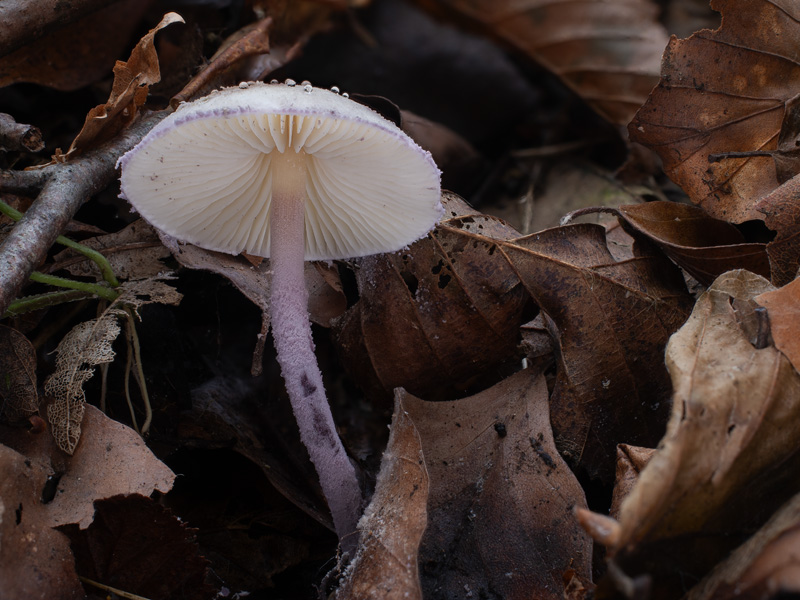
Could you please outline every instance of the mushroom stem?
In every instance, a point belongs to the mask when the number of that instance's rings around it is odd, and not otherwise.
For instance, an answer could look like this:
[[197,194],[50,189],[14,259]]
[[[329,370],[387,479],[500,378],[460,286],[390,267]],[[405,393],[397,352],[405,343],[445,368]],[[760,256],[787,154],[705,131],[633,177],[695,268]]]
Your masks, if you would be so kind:
[[[345,551],[354,548],[357,537],[355,533],[361,507],[361,493],[355,471],[337,434],[314,351],[308,312],[308,297],[304,277],[305,241],[305,191],[303,183],[305,156],[287,148],[285,153],[275,152],[272,158],[273,193],[271,211],[270,257],[272,272],[272,285],[270,307],[274,341],[281,370],[303,442],[316,469],[322,490],[332,515],[335,529]],[[273,162],[283,163],[279,169]]]

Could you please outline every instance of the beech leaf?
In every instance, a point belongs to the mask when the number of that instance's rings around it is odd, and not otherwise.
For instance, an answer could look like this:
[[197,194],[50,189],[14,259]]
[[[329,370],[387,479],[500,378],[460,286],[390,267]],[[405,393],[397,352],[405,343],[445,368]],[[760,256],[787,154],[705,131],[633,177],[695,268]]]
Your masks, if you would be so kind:
[[573,508],[586,506],[583,490],[555,448],[549,424],[546,383],[543,374],[527,369],[510,377],[483,392],[458,401],[427,402],[400,390],[397,395],[420,435],[429,478],[428,523],[420,552],[423,593],[426,598],[484,597],[562,599],[567,583],[574,579],[591,586],[591,542],[573,517]]

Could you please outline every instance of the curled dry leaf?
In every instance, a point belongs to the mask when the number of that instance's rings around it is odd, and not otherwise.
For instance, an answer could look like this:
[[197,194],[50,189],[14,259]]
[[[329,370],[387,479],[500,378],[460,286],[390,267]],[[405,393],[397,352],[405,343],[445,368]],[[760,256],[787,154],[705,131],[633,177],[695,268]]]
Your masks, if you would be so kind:
[[800,592],[800,557],[797,552],[800,545],[800,495],[796,495],[788,502],[757,532],[746,542],[738,548],[685,596],[686,600],[759,600],[767,598],[794,597]]
[[425,0],[424,4],[439,12],[445,10],[478,25],[486,32],[506,42],[555,74],[609,122],[618,125],[626,125],[644,101],[657,81],[661,56],[667,41],[667,34],[657,20],[659,8],[650,0],[616,0],[576,2],[554,2],[547,0],[529,0],[522,2],[511,0]]
[[11,423],[21,423],[38,411],[38,399],[36,369],[36,352],[30,341],[21,332],[0,324],[0,403],[0,420]]
[[418,563],[419,544],[427,523],[426,505],[430,485],[419,434],[404,408],[401,400],[402,392],[398,392],[388,445],[382,458],[374,495],[359,524],[359,547],[342,583],[336,593],[336,599],[422,600]]
[[52,529],[43,522],[42,515],[45,507],[40,500],[46,477],[27,457],[4,445],[0,445],[0,596],[11,599],[50,600],[76,600],[86,597],[74,569],[74,563],[68,539],[61,533]]
[[617,455],[616,474],[611,506],[609,513],[612,518],[618,518],[621,505],[636,483],[641,472],[655,453],[655,449],[620,444],[617,448]]
[[698,301],[688,322],[670,339],[666,356],[674,388],[673,411],[666,435],[621,506],[619,517],[621,528],[619,543],[609,550],[629,573],[645,569],[652,577],[657,597],[667,597],[681,585],[675,573],[699,577],[735,546],[748,529],[760,526],[775,508],[800,489],[794,474],[800,461],[797,445],[800,417],[800,377],[785,357],[772,346],[754,347],[748,330],[759,326],[756,312],[752,311],[752,298],[773,288],[765,279],[745,271],[734,271],[720,277]]
[[111,345],[121,331],[115,313],[106,312],[102,317],[78,324],[64,337],[57,347],[56,370],[45,382],[44,391],[52,400],[47,407],[47,415],[52,427],[52,432],[59,447],[68,454],[72,455],[81,437],[81,426],[85,409],[84,383],[94,375],[94,367],[100,364],[113,362],[115,354]]
[[775,347],[783,353],[797,370],[800,371],[800,279],[795,279],[794,281],[778,289],[764,292],[755,298],[755,302],[766,309],[768,314],[770,331]]
[[663,360],[663,350],[669,337],[688,317],[691,303],[679,270],[659,253],[648,250],[628,260],[615,261],[607,246],[604,228],[597,225],[579,224],[553,229],[499,244],[500,252],[506,257],[527,290],[546,315],[546,323],[557,347],[558,371],[550,408],[557,445],[563,454],[590,474],[610,482],[613,478],[616,445],[621,442],[654,447],[662,436],[669,413],[670,382]]
[[[723,13],[722,27],[716,31],[702,30],[683,40],[672,38],[664,54],[661,81],[628,127],[631,139],[653,149],[662,157],[665,173],[711,216],[736,223],[762,217],[755,204],[780,184],[773,154],[777,150],[783,127],[791,124],[788,104],[800,91],[800,66],[796,41],[800,32],[800,6],[793,2],[764,0],[712,0],[711,7]],[[760,155],[723,158],[729,152],[754,152]],[[712,154],[721,160],[710,162]]]
[[399,390],[398,397],[419,432],[430,481],[427,528],[419,551],[424,598],[484,597],[562,599],[568,579],[576,578],[588,586],[591,581],[591,542],[573,517],[573,507],[586,507],[583,490],[555,448],[549,423],[546,382],[543,374],[526,369],[476,395],[456,401],[427,402]]
[[761,243],[748,243],[738,229],[727,222],[711,217],[698,207],[667,201],[656,201],[643,204],[618,207],[617,213],[624,227],[633,235],[654,242],[674,261],[702,284],[709,285],[720,275],[728,270],[745,269],[767,278],[770,274],[770,262],[768,258],[766,245]]
[[353,378],[370,396],[387,398],[397,386],[413,392],[430,398],[453,397],[478,382],[477,377],[495,376],[518,358],[519,327],[529,300],[516,275],[496,250],[496,240],[514,238],[518,233],[497,218],[478,213],[454,194],[445,193],[442,198],[447,215],[432,234],[400,252],[366,257],[356,262],[356,277],[360,298],[334,325],[335,340],[344,363]]
[[109,99],[105,104],[96,106],[87,114],[84,126],[73,141],[66,156],[94,147],[109,139],[132,122],[147,98],[149,86],[160,81],[160,71],[154,43],[155,34],[161,29],[171,24],[185,21],[176,13],[167,13],[158,25],[147,33],[134,48],[127,62],[118,61],[114,67],[114,81]]
[[766,250],[769,257],[772,275],[772,283],[777,286],[786,285],[794,279],[800,269],[800,174],[786,182],[763,198],[756,205],[756,210],[763,214],[763,218],[767,227],[776,232],[776,238],[767,244]]

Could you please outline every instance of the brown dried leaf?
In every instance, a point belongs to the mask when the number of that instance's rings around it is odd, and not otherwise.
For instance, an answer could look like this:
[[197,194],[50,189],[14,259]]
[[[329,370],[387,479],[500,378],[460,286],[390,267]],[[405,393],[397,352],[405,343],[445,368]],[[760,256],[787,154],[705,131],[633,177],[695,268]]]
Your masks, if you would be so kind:
[[132,122],[147,98],[149,86],[161,80],[158,59],[153,42],[156,32],[171,24],[185,21],[176,13],[167,13],[156,27],[152,29],[141,39],[133,50],[127,62],[117,61],[114,67],[114,81],[109,100],[104,104],[89,110],[83,127],[74,140],[65,156],[84,151],[109,139]]
[[723,13],[722,27],[716,31],[702,30],[684,40],[672,39],[664,55],[661,81],[629,126],[630,138],[655,150],[662,157],[665,172],[698,204],[713,217],[737,223],[762,217],[755,204],[779,185],[775,163],[769,154],[755,157],[725,158],[717,162],[709,162],[709,156],[735,152],[776,150],[784,123],[787,105],[799,92],[800,70],[796,40],[799,34],[800,6],[789,0],[712,0],[711,7]]
[[[83,240],[82,244],[99,251],[108,259],[114,273],[119,278],[125,280],[136,280],[154,277],[166,271],[168,267],[160,260],[170,256],[169,250],[164,247],[152,226],[141,218],[117,232]],[[66,249],[54,256],[53,272],[65,268],[71,275],[101,278],[101,273],[94,262],[70,249]]]
[[756,297],[755,302],[766,309],[768,314],[770,331],[775,347],[783,353],[797,370],[800,371],[800,278],[781,288],[763,293]]
[[591,581],[591,542],[572,515],[573,508],[585,506],[584,492],[555,449],[549,423],[546,382],[542,374],[524,370],[481,393],[461,400],[429,403],[400,390],[398,396],[419,433],[430,480],[428,507],[428,528],[423,537],[420,559],[425,597],[437,598],[480,597],[526,598],[563,598],[568,572],[587,584]]
[[336,599],[422,600],[418,563],[419,544],[427,524],[427,502],[430,482],[425,464],[420,437],[401,400],[402,393],[398,392],[388,445],[382,459],[374,495],[359,524],[359,548],[336,594]]
[[553,2],[549,0],[426,0],[424,4],[439,12],[444,10],[476,24],[486,32],[506,42],[555,74],[602,116],[615,125],[626,125],[657,83],[661,56],[667,41],[666,32],[657,20],[659,7],[649,0],[614,0],[574,2]]
[[[690,319],[671,339],[667,348],[667,362],[674,385],[673,413],[665,436],[620,509],[621,536],[618,545],[611,550],[629,571],[647,570],[662,598],[680,587],[676,572],[699,577],[732,549],[751,528],[760,526],[780,504],[799,491],[800,485],[794,475],[800,461],[797,445],[800,419],[800,376],[780,352],[770,346],[754,347],[747,329],[759,326],[755,312],[749,311],[754,296],[773,288],[767,280],[746,271],[734,271],[721,276],[698,301]],[[670,560],[653,563],[653,558],[667,554]]]
[[113,362],[115,354],[111,345],[121,331],[115,314],[107,312],[100,318],[77,324],[62,340],[57,347],[56,371],[45,381],[44,388],[45,394],[54,400],[47,406],[47,415],[52,427],[52,432],[60,448],[68,454],[72,455],[81,437],[81,428],[85,407],[84,383],[94,374],[94,367],[100,364]]
[[105,77],[113,66],[115,59],[127,46],[150,2],[146,0],[123,0],[102,8],[77,21],[68,24],[39,38],[11,53],[0,57],[0,87],[23,82],[33,83],[50,87],[63,91],[73,91],[84,87]]
[[722,273],[735,269],[745,269],[767,278],[770,274],[770,262],[767,256],[766,245],[759,243],[747,243],[738,229],[726,222],[708,216],[702,209],[689,205],[663,201],[656,201],[643,204],[619,207],[617,213],[626,229],[634,236],[643,237],[658,245],[671,259],[704,285],[709,285]]
[[77,570],[84,577],[150,600],[179,598],[186,600],[210,600],[216,596],[215,591],[205,581],[208,561],[199,554],[194,530],[188,528],[167,510],[149,498],[139,495],[124,495],[96,501],[97,516],[91,526],[83,531],[71,526],[63,529],[70,539],[75,556]]
[[800,269],[800,176],[796,176],[780,186],[760,200],[755,206],[756,210],[762,213],[765,224],[771,229],[777,232],[775,239],[768,244],[766,250],[769,257],[772,274],[772,283],[777,286],[786,285],[794,279]]
[[0,403],[0,420],[12,423],[18,423],[23,422],[38,411],[38,399],[36,369],[36,352],[30,341],[21,332],[0,324]]
[[356,262],[356,277],[360,298],[334,325],[334,336],[343,362],[353,378],[372,397],[387,398],[397,386],[430,398],[455,397],[473,386],[496,381],[497,375],[517,360],[519,327],[524,321],[524,310],[529,301],[516,276],[497,251],[495,239],[509,239],[519,234],[501,220],[478,213],[454,194],[444,193],[443,197],[447,218],[428,236],[401,252],[367,257]]
[[37,514],[38,521],[51,528],[74,523],[81,529],[88,527],[93,519],[95,501],[120,494],[137,494],[149,495],[155,491],[165,493],[171,489],[175,474],[149,450],[140,436],[128,427],[107,417],[92,405],[86,405],[82,439],[71,457],[65,457],[52,437],[41,432],[31,433],[17,428],[0,430],[3,442],[25,456],[41,476],[38,499],[43,498],[44,479],[51,475],[57,484]]
[[641,472],[655,453],[655,449],[620,444],[617,448],[617,457],[615,482],[609,515],[618,520],[621,504],[633,488],[636,483]]
[[48,527],[42,520],[42,513],[45,506],[40,503],[41,492],[47,476],[23,455],[6,446],[0,445],[0,597],[11,599],[51,600],[76,600],[84,598],[84,592],[76,574],[68,540],[63,534]]
[[792,597],[800,593],[800,558],[797,553],[800,546],[800,496],[796,495],[779,510],[761,529],[720,564],[699,584],[691,589],[685,600],[759,600],[770,598]]
[[609,481],[613,479],[616,445],[621,442],[654,447],[662,436],[669,412],[670,384],[663,360],[663,350],[669,337],[688,316],[691,302],[679,270],[663,256],[649,250],[627,260],[616,261],[608,250],[604,228],[590,224],[578,224],[543,231],[499,245],[533,299],[547,316],[546,323],[557,346],[558,372],[550,407],[553,426],[560,451],[570,460],[586,469],[591,476]]

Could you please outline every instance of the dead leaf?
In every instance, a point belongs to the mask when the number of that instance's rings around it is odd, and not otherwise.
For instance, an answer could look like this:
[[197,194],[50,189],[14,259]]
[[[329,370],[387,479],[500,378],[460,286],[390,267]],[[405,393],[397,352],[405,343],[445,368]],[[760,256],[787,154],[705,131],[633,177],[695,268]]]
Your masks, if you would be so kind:
[[800,489],[794,476],[800,459],[796,444],[800,419],[800,376],[780,352],[771,346],[755,347],[740,319],[755,319],[755,313],[746,311],[755,296],[773,288],[767,280],[746,271],[734,271],[721,276],[698,301],[688,322],[671,338],[666,353],[674,388],[673,411],[666,435],[620,508],[621,535],[617,546],[608,550],[629,573],[649,573],[658,598],[672,597],[683,585],[676,572],[686,577],[701,577],[752,530],[765,522],[771,512]]
[[783,353],[797,370],[800,371],[800,279],[796,279],[787,285],[775,290],[767,291],[755,297],[755,302],[766,309],[768,314],[770,331],[775,347]]
[[405,251],[366,257],[355,262],[355,272],[360,298],[334,325],[333,334],[343,363],[354,380],[373,398],[387,398],[397,386],[430,398],[454,397],[473,387],[492,383],[512,364],[517,365],[519,327],[525,320],[523,314],[529,300],[512,270],[496,251],[496,240],[512,238],[518,234],[501,220],[477,212],[454,194],[444,193],[443,200],[447,216],[431,235],[413,244]]
[[769,257],[772,274],[772,283],[777,286],[786,285],[794,279],[800,269],[800,176],[796,176],[762,198],[755,206],[756,210],[763,214],[763,218],[767,227],[777,232],[774,240],[767,244],[766,250]]
[[658,7],[648,0],[616,0],[597,2],[554,2],[546,0],[529,0],[522,2],[511,0],[427,0],[422,4],[437,12],[448,12],[479,26],[481,30],[502,40],[555,74],[604,118],[615,125],[626,125],[657,82],[661,56],[667,41],[667,34],[657,20]]
[[572,515],[573,507],[586,506],[583,491],[555,448],[549,424],[546,383],[542,374],[525,370],[472,397],[446,402],[427,402],[401,391],[397,394],[419,433],[429,475],[428,528],[423,537],[420,559],[424,596],[434,598],[484,597],[561,599],[566,586],[564,575],[571,569],[583,583],[591,582],[591,542]]
[[42,489],[45,483],[46,475],[21,454],[4,445],[0,445],[0,588],[2,597],[12,599],[49,600],[78,600],[86,596],[75,572],[68,539],[61,533],[52,529],[42,521],[42,513],[45,507],[40,501]]
[[0,57],[0,87],[25,82],[51,87],[61,91],[71,91],[81,89],[106,77],[116,58],[126,47],[151,2],[147,0],[122,0],[101,8],[79,20],[46,34],[11,53]]
[[146,101],[150,85],[160,81],[160,73],[157,56],[153,41],[156,33],[168,25],[178,22],[183,23],[183,19],[176,13],[167,13],[156,27],[150,30],[139,42],[133,50],[127,62],[117,61],[114,67],[114,81],[109,101],[90,110],[86,117],[84,126],[73,141],[65,157],[84,151],[109,139],[133,121],[139,109]]
[[[109,262],[115,275],[122,280],[136,280],[154,277],[168,270],[162,259],[169,257],[170,253],[162,244],[155,230],[144,219],[139,219],[117,232],[103,235],[81,241],[82,244],[102,252]],[[70,249],[66,249],[56,255],[51,271],[66,269],[71,275],[102,278],[101,273],[94,262]]]
[[779,510],[763,527],[719,565],[699,584],[691,589],[685,600],[758,600],[769,598],[791,597],[800,593],[800,558],[797,551],[800,546],[800,496],[796,495]]
[[67,458],[61,453],[52,437],[43,433],[34,434],[18,429],[0,429],[1,441],[22,454],[41,474],[42,485],[38,496],[41,500],[45,477],[50,477],[54,484],[38,514],[39,521],[50,528],[74,523],[84,530],[93,520],[95,501],[120,494],[137,494],[149,495],[156,491],[166,493],[172,486],[176,475],[148,449],[141,437],[128,427],[107,417],[94,406],[86,405],[82,426],[83,436],[73,455]]
[[674,261],[702,284],[709,285],[722,273],[735,269],[745,269],[767,278],[770,276],[770,262],[768,258],[766,245],[761,243],[748,243],[737,228],[725,221],[710,217],[701,209],[690,205],[664,201],[656,201],[637,205],[621,206],[617,209],[618,216],[631,235],[642,237],[656,244]]
[[427,503],[430,484],[419,434],[404,408],[398,391],[387,450],[383,454],[374,494],[359,524],[359,547],[342,583],[336,593],[336,599],[422,600],[418,563],[419,544],[427,524]]
[[121,331],[115,315],[107,312],[102,317],[78,324],[62,339],[57,348],[56,371],[45,381],[44,388],[45,394],[54,400],[47,406],[47,415],[52,427],[52,432],[60,448],[68,454],[73,454],[81,436],[81,428],[85,407],[84,383],[94,375],[94,367],[100,364],[113,362],[115,355],[111,345]]
[[592,475],[610,482],[613,477],[616,446],[619,442],[654,447],[662,436],[669,412],[670,383],[663,361],[663,350],[669,337],[688,316],[691,302],[679,270],[660,254],[648,250],[628,260],[616,261],[608,250],[604,229],[598,225],[578,224],[548,230],[499,244],[500,251],[505,255],[529,293],[547,317],[545,321],[557,348],[558,372],[550,406],[553,427],[560,453]]
[[619,513],[622,503],[635,485],[641,472],[655,453],[655,449],[620,444],[617,448],[617,454],[616,475],[609,515],[615,519],[619,519]]
[[113,497],[95,502],[97,517],[88,529],[82,531],[73,526],[64,528],[75,554],[77,571],[86,578],[152,600],[168,600],[174,598],[189,600],[209,600],[217,596],[212,588],[205,580],[209,562],[200,555],[195,536],[195,531],[188,528],[166,509],[145,496],[133,494]]
[[664,54],[661,81],[628,127],[631,139],[655,150],[663,160],[665,173],[712,217],[736,223],[763,217],[754,206],[779,185],[775,163],[769,155],[729,158],[709,163],[709,156],[737,152],[776,151],[789,102],[799,93],[800,67],[795,59],[800,7],[791,2],[775,2],[767,0],[712,0],[711,7],[723,13],[722,27],[716,31],[702,30],[684,40],[672,39]]
[[36,352],[30,341],[21,332],[0,324],[0,401],[2,401],[0,413],[0,420],[14,424],[24,422],[32,415],[38,411],[38,399],[36,369]]

